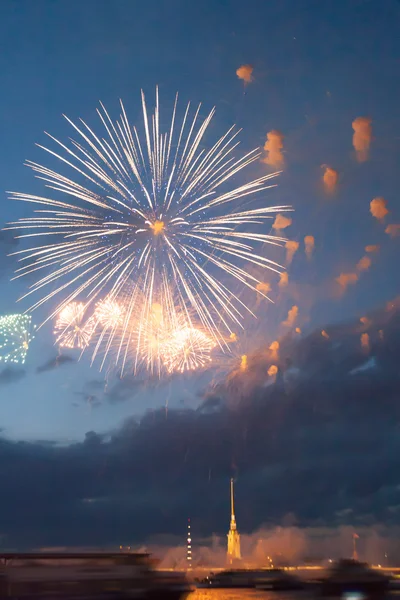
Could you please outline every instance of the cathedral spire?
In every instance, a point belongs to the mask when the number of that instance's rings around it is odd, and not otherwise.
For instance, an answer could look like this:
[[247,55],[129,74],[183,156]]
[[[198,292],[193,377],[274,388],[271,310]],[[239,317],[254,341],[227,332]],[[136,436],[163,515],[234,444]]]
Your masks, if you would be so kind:
[[234,559],[241,559],[240,544],[240,536],[237,530],[234,508],[234,483],[232,478],[230,482],[231,513],[230,528],[228,533],[227,554],[227,558],[230,563],[232,563]]

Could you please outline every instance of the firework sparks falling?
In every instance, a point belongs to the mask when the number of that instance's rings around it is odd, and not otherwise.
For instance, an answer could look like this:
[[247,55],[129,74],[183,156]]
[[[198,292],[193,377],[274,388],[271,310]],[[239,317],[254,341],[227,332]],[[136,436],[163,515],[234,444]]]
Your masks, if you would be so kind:
[[175,330],[172,335],[166,349],[164,360],[164,364],[169,372],[181,372],[204,368],[211,360],[210,353],[216,344],[214,340],[201,331],[189,326],[182,329]]
[[124,315],[125,310],[123,305],[117,301],[107,298],[98,302],[95,309],[94,316],[95,320],[105,329],[114,329],[123,325]]
[[84,304],[79,302],[72,302],[62,309],[57,318],[55,326],[56,342],[60,347],[69,348],[85,349],[89,344],[93,331],[93,323],[92,318],[85,322],[85,316],[86,308]]
[[27,353],[31,342],[34,337],[31,332],[32,330],[31,318],[29,315],[17,314],[13,314],[0,317],[0,362],[9,363],[24,364],[26,359]]
[[[283,267],[265,257],[264,244],[283,245],[286,239],[261,232],[262,226],[278,212],[290,210],[288,206],[266,207],[264,201],[253,208],[248,204],[273,186],[271,180],[277,173],[266,175],[235,187],[232,183],[248,165],[258,160],[261,154],[258,148],[237,158],[234,154],[239,144],[234,126],[208,149],[204,149],[204,137],[214,114],[214,108],[202,122],[199,115],[200,106],[192,113],[189,104],[179,122],[176,97],[168,131],[161,132],[158,90],[154,114],[149,115],[142,92],[143,137],[130,125],[122,102],[120,119],[114,123],[102,104],[98,112],[104,131],[100,136],[83,121],[78,125],[67,119],[78,137],[67,145],[48,135],[56,149],[39,146],[59,162],[71,175],[31,162],[26,163],[46,185],[50,193],[42,196],[13,192],[10,198],[38,205],[36,215],[10,224],[10,229],[22,230],[20,236],[30,240],[39,239],[38,245],[16,252],[22,264],[15,278],[34,273],[38,277],[24,297],[39,294],[30,311],[50,301],[54,304],[47,319],[58,318],[68,306],[85,297],[85,307],[97,302],[99,297],[121,298],[132,281],[137,282],[132,297],[141,298],[140,306],[134,307],[131,300],[121,328],[123,335],[130,335],[128,324],[133,312],[149,312],[154,303],[169,304],[162,291],[174,280],[177,304],[182,308],[189,306],[203,330],[219,344],[223,343],[225,332],[241,326],[244,315],[251,311],[236,293],[239,284],[259,293],[257,286],[262,282],[245,267],[248,263],[280,273]],[[86,346],[86,340],[70,342]]]

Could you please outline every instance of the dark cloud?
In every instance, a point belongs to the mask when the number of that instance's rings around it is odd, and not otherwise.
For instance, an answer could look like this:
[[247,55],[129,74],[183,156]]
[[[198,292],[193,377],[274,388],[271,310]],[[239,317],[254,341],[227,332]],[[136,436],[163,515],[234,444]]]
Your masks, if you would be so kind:
[[68,364],[76,362],[76,360],[70,356],[66,355],[58,355],[55,357],[50,359],[45,363],[37,368],[35,372],[40,373],[53,370],[62,366]]
[[0,385],[4,385],[17,382],[22,379],[26,375],[26,371],[22,368],[18,368],[6,367],[0,373]]
[[250,378],[244,389],[239,376],[219,385],[197,410],[154,410],[139,420],[130,419],[117,431],[104,436],[90,431],[83,442],[64,447],[30,443],[14,443],[0,439],[0,481],[7,481],[0,496],[0,530],[6,534],[9,547],[61,545],[101,545],[138,544],[152,535],[184,535],[187,515],[191,517],[197,537],[215,532],[224,536],[229,524],[229,476],[237,476],[237,519],[242,534],[287,523],[289,513],[299,529],[330,527],[362,527],[381,522],[387,529],[400,526],[398,475],[400,464],[400,418],[398,357],[400,350],[400,311],[394,306],[369,315],[370,353],[367,357],[360,345],[360,332],[364,326],[360,321],[325,328],[328,338],[317,331],[302,340],[290,334],[281,340],[278,359],[279,375],[274,383],[268,384],[266,357],[249,356],[249,370],[242,376]]

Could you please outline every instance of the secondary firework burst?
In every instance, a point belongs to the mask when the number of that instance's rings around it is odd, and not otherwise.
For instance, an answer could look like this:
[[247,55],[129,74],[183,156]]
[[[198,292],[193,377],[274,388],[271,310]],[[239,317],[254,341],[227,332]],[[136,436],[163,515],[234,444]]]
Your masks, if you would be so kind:
[[169,373],[176,372],[184,372],[206,367],[211,361],[211,352],[216,344],[213,338],[209,337],[206,333],[189,325],[185,327],[177,329],[173,331],[166,348],[164,359],[164,363],[166,368]]
[[89,345],[93,332],[94,324],[92,319],[85,319],[86,307],[83,303],[77,302],[72,302],[61,310],[56,321],[55,326],[56,343],[61,347],[73,349],[75,348],[83,350]]
[[95,321],[99,323],[103,329],[107,330],[110,329],[115,329],[122,326],[124,318],[124,314],[125,310],[123,304],[111,298],[107,298],[98,302],[95,309],[94,316]]
[[[173,282],[176,303],[183,312],[188,305],[205,334],[221,345],[228,334],[241,327],[244,315],[251,311],[241,299],[237,288],[247,287],[258,294],[261,281],[247,268],[249,264],[281,273],[282,267],[265,256],[265,244],[282,245],[286,240],[263,232],[267,220],[291,208],[283,206],[267,207],[264,195],[276,173],[245,182],[241,171],[261,158],[259,148],[236,157],[239,131],[232,127],[207,149],[203,140],[214,114],[214,108],[202,121],[199,107],[192,111],[189,102],[180,120],[176,96],[168,130],[161,132],[159,99],[157,90],[154,113],[150,116],[142,92],[143,132],[131,126],[122,102],[120,119],[114,122],[102,104],[97,112],[104,132],[98,134],[82,120],[78,125],[67,118],[77,137],[66,144],[49,135],[53,148],[39,146],[62,165],[62,172],[30,161],[26,163],[45,184],[50,192],[44,196],[12,192],[11,199],[37,205],[36,213],[11,224],[9,228],[22,231],[19,236],[38,243],[17,252],[21,265],[14,277],[35,274],[37,278],[24,297],[38,294],[30,310],[51,302],[48,319],[58,318],[71,303],[84,299],[85,306],[96,304],[101,297],[116,299],[127,295],[127,288],[135,280],[137,289],[131,296],[142,298],[140,305],[133,306],[130,300],[121,329],[123,336],[130,335],[131,314],[150,313],[153,304],[167,305],[169,301],[162,292]],[[120,340],[120,348],[127,345],[126,340]]]
[[0,362],[9,363],[24,364],[30,344],[34,337],[33,332],[34,328],[32,325],[31,316],[22,314],[14,314],[0,317]]

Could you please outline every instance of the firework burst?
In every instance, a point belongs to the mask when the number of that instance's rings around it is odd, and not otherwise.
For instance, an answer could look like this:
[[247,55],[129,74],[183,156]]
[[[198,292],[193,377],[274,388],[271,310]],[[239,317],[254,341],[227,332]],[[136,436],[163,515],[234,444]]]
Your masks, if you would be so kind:
[[26,359],[27,353],[31,342],[34,337],[31,332],[32,328],[31,319],[30,315],[14,314],[0,317],[0,361],[6,363],[11,363],[24,364]]
[[56,321],[55,326],[56,343],[61,347],[73,349],[74,348],[83,350],[89,345],[93,332],[93,323],[92,319],[85,321],[85,316],[86,308],[84,304],[79,302],[72,302],[61,310]]
[[211,362],[211,352],[216,345],[215,341],[200,330],[190,326],[173,331],[165,352],[164,363],[168,372],[183,372],[203,368]]
[[[62,164],[66,174],[30,161],[28,165],[49,189],[49,194],[42,196],[13,192],[10,198],[37,205],[36,215],[22,218],[8,228],[22,230],[20,237],[39,240],[38,245],[17,252],[22,265],[16,272],[16,278],[35,273],[38,277],[25,296],[37,294],[39,298],[30,306],[31,311],[47,302],[53,303],[48,319],[60,318],[64,310],[84,297],[85,306],[94,305],[102,298],[118,299],[130,290],[123,315],[116,316],[121,337],[118,356],[124,356],[124,350],[130,343],[132,314],[146,320],[155,304],[171,305],[167,290],[173,281],[175,296],[173,302],[184,313],[189,306],[204,333],[220,345],[232,330],[242,326],[243,315],[251,311],[235,292],[240,285],[259,293],[261,281],[246,266],[250,264],[281,273],[282,267],[264,255],[264,244],[282,245],[285,239],[262,232],[267,220],[290,207],[266,207],[264,195],[276,173],[262,176],[250,182],[234,183],[248,165],[259,160],[260,151],[256,149],[237,158],[238,132],[233,126],[208,149],[204,148],[204,137],[214,114],[214,108],[204,120],[200,120],[200,106],[192,113],[189,103],[179,121],[176,98],[167,132],[161,132],[158,90],[154,113],[150,116],[142,93],[143,135],[130,125],[122,102],[120,119],[114,122],[102,104],[97,112],[104,131],[99,135],[82,120],[78,125],[66,118],[78,137],[65,144],[49,135],[56,149],[39,146]],[[114,308],[103,306],[98,319],[102,327],[110,328]],[[88,340],[75,337],[70,343],[84,347]],[[132,280],[137,282],[133,293],[130,288]],[[249,205],[252,200],[258,201],[256,206]]]

